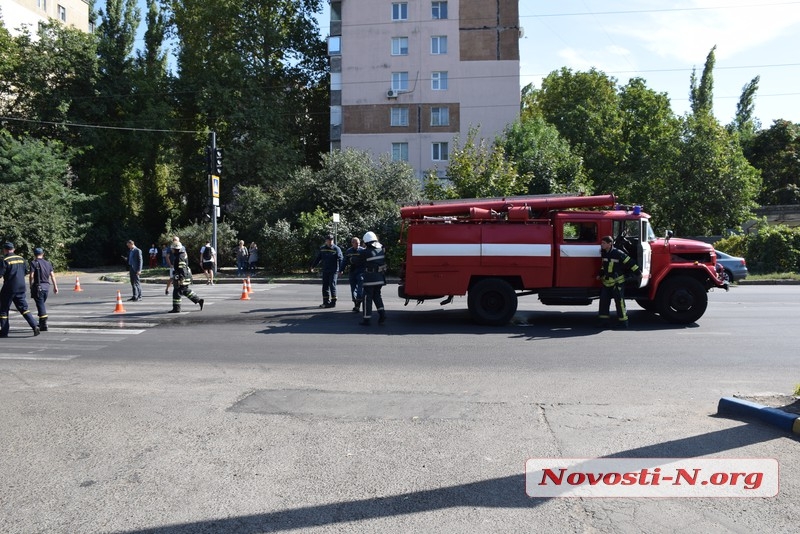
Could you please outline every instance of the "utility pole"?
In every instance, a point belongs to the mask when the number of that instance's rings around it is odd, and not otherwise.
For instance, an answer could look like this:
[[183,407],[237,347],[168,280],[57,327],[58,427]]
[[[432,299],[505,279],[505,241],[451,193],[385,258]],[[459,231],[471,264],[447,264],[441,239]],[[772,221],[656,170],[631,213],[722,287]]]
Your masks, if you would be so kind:
[[[216,134],[213,130],[209,135],[208,160],[210,206],[212,222],[212,232],[211,245],[214,250],[218,252],[217,241],[217,221],[219,206],[220,184],[220,178],[222,166],[222,151],[216,147]],[[215,273],[218,271],[216,262],[214,266]]]

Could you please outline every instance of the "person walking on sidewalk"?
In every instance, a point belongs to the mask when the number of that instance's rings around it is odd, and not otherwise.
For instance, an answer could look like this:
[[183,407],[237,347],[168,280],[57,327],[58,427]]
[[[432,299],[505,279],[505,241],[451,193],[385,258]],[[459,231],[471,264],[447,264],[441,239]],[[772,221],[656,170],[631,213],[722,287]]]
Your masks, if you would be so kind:
[[128,240],[127,245],[129,252],[127,261],[129,268],[130,281],[133,295],[127,301],[140,301],[142,297],[142,291],[140,279],[141,272],[143,268],[143,257],[141,249],[137,248],[133,240]]
[[31,262],[30,269],[29,281],[31,292],[31,296],[36,305],[38,314],[38,324],[40,331],[47,331],[48,327],[47,323],[48,317],[46,303],[51,285],[53,290],[54,294],[58,294],[58,288],[52,264],[48,260],[44,259],[44,252],[42,248],[38,247],[34,249],[35,259]]
[[322,291],[323,303],[318,307],[323,308],[332,308],[336,306],[337,296],[337,282],[338,276],[343,267],[343,255],[341,249],[333,243],[334,235],[328,234],[325,238],[325,242],[319,249],[317,254],[309,269],[310,273],[318,264],[322,264]]
[[363,249],[360,245],[360,239],[354,236],[351,240],[351,247],[346,250],[344,256],[345,262],[348,267],[349,273],[349,280],[351,296],[354,306],[352,310],[355,313],[359,312],[361,304],[363,300],[363,281],[364,265],[353,265],[353,259],[359,256]]
[[169,313],[181,313],[181,296],[185,296],[194,303],[199,305],[202,312],[204,305],[204,300],[194,293],[190,287],[192,282],[191,273],[188,263],[188,256],[185,250],[179,241],[173,241],[173,251],[173,307]]
[[200,259],[203,270],[206,276],[206,285],[214,285],[214,274],[216,266],[216,252],[208,240],[205,245],[200,250]]
[[363,297],[364,301],[363,316],[362,321],[358,324],[368,327],[371,323],[371,315],[373,303],[379,316],[378,323],[383,324],[386,318],[381,292],[382,288],[386,283],[385,274],[386,269],[385,250],[374,232],[368,231],[363,237],[364,247],[358,257],[354,258],[356,264],[364,267],[363,282],[364,293]]
[[10,330],[9,319],[10,307],[12,302],[31,327],[35,336],[40,335],[40,330],[29,310],[25,295],[26,291],[25,277],[28,271],[28,264],[24,259],[14,253],[15,248],[13,243],[8,242],[3,245],[4,255],[0,264],[0,275],[3,279],[3,285],[0,291],[0,338],[7,338]]

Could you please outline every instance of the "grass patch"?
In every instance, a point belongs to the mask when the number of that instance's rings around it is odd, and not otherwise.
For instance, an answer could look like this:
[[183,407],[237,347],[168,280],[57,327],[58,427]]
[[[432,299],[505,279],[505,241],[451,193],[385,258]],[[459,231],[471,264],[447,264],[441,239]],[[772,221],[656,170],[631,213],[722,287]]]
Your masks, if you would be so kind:
[[753,281],[762,281],[783,280],[787,280],[800,281],[800,273],[792,272],[788,272],[784,273],[755,274],[749,273],[746,280]]

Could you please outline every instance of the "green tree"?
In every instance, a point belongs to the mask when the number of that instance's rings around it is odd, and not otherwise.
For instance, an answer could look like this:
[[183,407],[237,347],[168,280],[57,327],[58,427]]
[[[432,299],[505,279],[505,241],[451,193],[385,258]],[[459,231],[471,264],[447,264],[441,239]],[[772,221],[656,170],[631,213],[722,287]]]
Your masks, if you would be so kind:
[[168,221],[179,218],[180,211],[177,176],[181,175],[174,160],[174,135],[166,133],[174,123],[174,109],[171,91],[172,79],[167,70],[167,58],[164,48],[167,25],[166,19],[155,0],[148,0],[144,38],[144,48],[137,51],[133,69],[133,84],[136,89],[133,99],[135,104],[137,125],[148,130],[132,134],[131,141],[134,148],[135,162],[141,169],[141,182],[142,208],[140,216],[141,225],[147,235],[156,235],[164,229]]
[[690,83],[690,97],[692,113],[683,118],[681,154],[676,163],[676,172],[665,185],[669,193],[664,202],[664,223],[672,226],[679,235],[706,235],[721,234],[726,229],[737,228],[750,216],[761,181],[759,172],[749,164],[742,151],[738,135],[721,126],[713,115],[713,85],[714,47],[708,55],[699,86],[694,71]]
[[770,128],[758,132],[749,144],[745,152],[750,163],[762,172],[762,185],[758,197],[759,204],[766,205],[800,204],[800,125],[784,120],[776,120]]
[[84,146],[79,129],[66,127],[63,123],[83,123],[94,103],[91,99],[97,77],[97,50],[95,37],[73,28],[66,27],[55,21],[40,24],[35,36],[31,35],[27,28],[19,35],[10,39],[0,39],[2,50],[0,65],[4,70],[0,83],[0,111],[4,116],[16,119],[7,121],[4,128],[15,135],[29,135],[62,141],[66,146],[77,148]]
[[711,114],[713,111],[713,70],[715,63],[715,54],[716,46],[714,46],[707,56],[703,71],[699,83],[696,74],[696,70],[693,69],[690,81],[690,91],[689,95],[692,114],[696,116]]
[[447,176],[453,190],[448,195],[457,198],[473,198],[515,195],[524,193],[527,186],[527,178],[520,178],[514,164],[507,159],[503,145],[499,143],[490,144],[486,139],[477,140],[478,128],[471,127],[463,144],[460,138],[456,137],[453,142],[454,146],[449,155],[449,162]]
[[760,123],[754,115],[755,104],[754,103],[760,77],[756,76],[747,84],[743,87],[741,95],[737,105],[736,114],[732,122],[729,126],[729,130],[738,133],[741,144],[746,148],[761,127]]
[[624,148],[624,155],[617,168],[614,181],[609,190],[625,201],[640,204],[658,221],[661,217],[662,201],[665,196],[665,184],[675,175],[675,165],[680,153],[680,122],[671,109],[669,99],[665,93],[658,93],[646,87],[645,81],[640,78],[633,78],[619,92],[619,102],[622,125],[622,141]]
[[69,164],[70,154],[59,142],[38,140],[27,137],[16,139],[4,130],[0,132],[0,182],[3,192],[4,206],[0,213],[0,225],[3,239],[14,241],[19,254],[30,257],[34,247],[40,246],[44,248],[51,262],[58,268],[66,268],[68,248],[80,239],[89,228],[83,221],[89,198],[75,190]]
[[665,186],[669,194],[665,197],[662,224],[671,226],[678,235],[720,235],[726,229],[737,228],[749,217],[760,186],[759,172],[750,165],[744,157],[737,137],[721,126],[710,113],[686,116],[683,128],[683,142],[676,166],[677,172]]
[[526,194],[578,193],[591,193],[593,189],[591,182],[585,176],[580,158],[572,153],[569,143],[559,135],[558,130],[538,114],[527,114],[506,129],[501,143],[507,158],[514,164],[522,180],[527,181]]
[[256,236],[246,238],[270,246],[260,250],[265,257],[272,250],[293,251],[290,256],[267,261],[270,268],[277,271],[297,269],[307,264],[309,255],[320,245],[322,235],[332,230],[332,213],[338,213],[340,217],[337,233],[342,240],[361,235],[368,230],[376,231],[385,243],[393,242],[398,235],[399,219],[398,204],[417,201],[420,197],[420,186],[412,168],[408,164],[383,157],[375,162],[367,152],[349,149],[322,155],[320,169],[304,167],[293,173],[280,188],[266,189],[254,186],[242,186],[237,189],[237,201],[231,204],[231,217],[237,226],[242,224],[242,236]]
[[617,170],[624,157],[625,149],[623,134],[623,121],[615,79],[595,69],[585,72],[574,72],[565,67],[548,75],[542,82],[542,89],[535,92],[529,100],[541,113],[545,120],[556,127],[562,137],[569,142],[573,152],[582,159],[585,172],[598,192],[613,192],[617,183]]
[[[317,113],[330,104],[325,89],[327,55],[325,42],[319,37],[314,14],[321,9],[321,0],[231,0],[210,3],[203,0],[169,0],[172,28],[180,42],[177,61],[180,76],[176,82],[178,109],[187,126],[198,131],[214,130],[217,134],[217,144],[225,150],[225,165],[221,182],[223,199],[229,198],[232,191],[242,185],[269,186],[285,182],[300,165],[317,165],[316,149],[328,143],[320,132],[328,117]],[[183,172],[181,182],[190,215],[205,208],[205,177],[196,164],[202,156],[205,135],[182,138],[180,147]]]

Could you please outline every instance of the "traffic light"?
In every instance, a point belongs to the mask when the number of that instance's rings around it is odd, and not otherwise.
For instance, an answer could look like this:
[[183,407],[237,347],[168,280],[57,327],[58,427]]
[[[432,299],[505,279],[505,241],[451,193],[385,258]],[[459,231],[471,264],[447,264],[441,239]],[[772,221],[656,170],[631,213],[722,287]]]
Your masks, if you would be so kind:
[[213,170],[213,174],[217,175],[221,175],[222,167],[222,148],[215,148],[213,151],[213,159],[212,164]]

